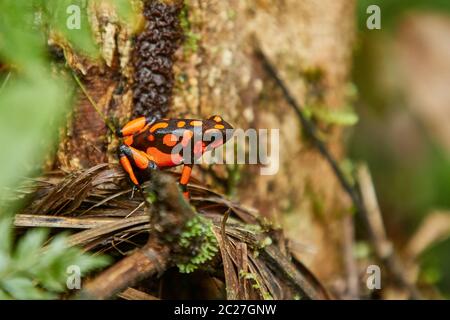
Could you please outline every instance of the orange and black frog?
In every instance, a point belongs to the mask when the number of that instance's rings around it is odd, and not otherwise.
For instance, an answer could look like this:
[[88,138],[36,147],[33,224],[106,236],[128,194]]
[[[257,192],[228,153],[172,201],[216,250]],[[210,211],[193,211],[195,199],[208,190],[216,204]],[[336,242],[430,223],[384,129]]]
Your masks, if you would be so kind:
[[191,119],[163,119],[159,120],[143,117],[137,118],[127,123],[122,129],[118,131],[118,135],[124,139],[119,148],[119,157],[121,165],[128,174],[134,185],[138,186],[150,176],[152,170],[183,165],[180,181],[184,196],[188,197],[187,188],[193,165],[205,152],[223,145],[232,135],[233,127],[220,116],[216,115],[205,120]]

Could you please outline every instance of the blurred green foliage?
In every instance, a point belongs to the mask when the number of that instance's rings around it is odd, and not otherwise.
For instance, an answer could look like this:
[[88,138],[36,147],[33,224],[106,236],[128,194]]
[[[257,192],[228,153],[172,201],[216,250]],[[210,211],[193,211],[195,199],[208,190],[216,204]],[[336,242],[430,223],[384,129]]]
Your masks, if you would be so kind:
[[[77,265],[83,273],[106,265],[109,260],[104,257],[96,257],[85,254],[79,249],[66,246],[66,236],[58,235],[43,249],[44,242],[47,238],[48,232],[41,229],[31,230],[19,239],[17,246],[13,246],[12,225],[12,217],[19,204],[17,201],[6,205],[4,199],[8,198],[8,191],[15,191],[24,178],[39,171],[45,158],[55,145],[58,137],[58,130],[71,106],[75,90],[75,86],[71,78],[65,75],[64,67],[52,64],[47,39],[49,33],[54,32],[64,39],[73,49],[93,58],[100,57],[91,32],[86,10],[88,1],[80,0],[60,0],[56,1],[36,0],[1,0],[0,6],[0,197],[0,298],[32,299],[53,298],[67,289],[65,282],[67,278],[66,270],[69,265]],[[126,0],[111,0],[118,10],[119,16],[128,22],[132,19],[130,2]],[[68,9],[70,5],[77,5],[80,13],[80,29],[69,29],[67,23],[68,17],[76,11]]]
[[[450,14],[450,0],[358,0],[359,37],[354,58],[353,78],[359,90],[359,100],[357,112],[360,116],[360,121],[353,132],[350,147],[350,154],[353,159],[367,161],[372,173],[379,200],[389,234],[401,248],[423,220],[425,216],[435,209],[450,209],[450,156],[428,131],[416,114],[411,111],[401,79],[398,75],[398,58],[396,50],[397,28],[408,12],[434,12]],[[437,286],[444,296],[450,296],[450,260],[449,249],[450,241],[447,240],[429,249],[421,258],[421,281]],[[366,29],[367,7],[374,4],[381,7],[382,30],[370,30]],[[404,126],[398,130],[394,130],[396,125]]]
[[448,257],[450,250],[450,239],[445,240],[447,241],[443,241],[430,248],[422,255],[421,260],[421,264],[420,281],[428,284],[437,286],[444,295],[445,299],[450,299],[450,292],[448,288],[450,288],[450,259],[444,257]]
[[[392,48],[394,40],[390,31],[395,30],[396,23],[402,19],[404,13],[413,10],[437,10],[450,13],[450,1],[432,0],[359,0],[358,5],[361,30],[358,49],[355,55],[353,76],[359,90],[360,100],[360,105],[363,109],[358,110],[361,120],[352,136],[351,153],[354,158],[361,159],[368,161],[380,194],[380,201],[398,213],[408,214],[412,227],[416,226],[419,220],[432,208],[450,208],[450,198],[447,193],[450,188],[450,158],[432,139],[420,123],[420,119],[416,119],[411,115],[416,131],[421,140],[414,141],[417,145],[421,145],[421,154],[412,158],[406,158],[396,150],[392,139],[386,135],[386,127],[389,122],[388,119],[398,112],[410,113],[410,109],[406,104],[400,83],[393,85],[397,79],[396,59],[395,52]],[[373,31],[365,28],[365,22],[367,18],[366,8],[374,3],[381,7],[382,21],[382,31]],[[413,139],[411,136],[403,139]]]
[[68,84],[60,78],[52,75],[46,56],[46,44],[43,34],[42,26],[38,27],[34,20],[35,8],[32,1],[12,1],[8,0],[0,2],[0,59],[3,65],[7,65],[7,70],[2,79],[2,90],[0,94],[0,148],[2,152],[0,156],[0,189],[14,188],[21,179],[28,174],[40,164],[57,134],[56,129],[59,122],[69,106],[70,96],[67,95]]
[[396,22],[398,22],[398,17],[404,13],[413,10],[435,10],[450,13],[450,1],[446,0],[358,0],[358,17],[359,27],[361,31],[367,30],[366,25],[366,21],[368,16],[367,9],[370,5],[377,5],[381,8],[382,24],[384,30],[385,26],[388,30],[395,26]]
[[[36,0],[29,1],[21,0],[1,0],[0,5],[0,63],[3,67],[0,72],[0,151],[0,190],[13,189],[26,176],[40,168],[44,157],[54,145],[58,135],[57,130],[70,106],[74,90],[74,84],[51,68],[46,36],[51,31],[62,35],[73,48],[94,58],[99,55],[92,36],[86,10],[88,1],[80,0],[60,0],[56,1]],[[129,21],[133,18],[130,2],[126,0],[110,0],[118,9],[119,16]],[[67,9],[72,5],[78,6],[80,15],[80,29],[71,29],[67,27],[67,21],[74,11]]]
[[68,290],[66,282],[68,278],[67,267],[72,266],[77,266],[81,272],[80,277],[91,271],[106,266],[110,260],[105,256],[92,256],[77,248],[67,246],[67,240],[65,234],[59,234],[44,248],[44,243],[48,236],[48,231],[44,229],[36,229],[29,231],[20,238],[16,246],[12,245],[13,240],[11,219],[3,216],[0,220],[0,299],[54,299],[59,294]]

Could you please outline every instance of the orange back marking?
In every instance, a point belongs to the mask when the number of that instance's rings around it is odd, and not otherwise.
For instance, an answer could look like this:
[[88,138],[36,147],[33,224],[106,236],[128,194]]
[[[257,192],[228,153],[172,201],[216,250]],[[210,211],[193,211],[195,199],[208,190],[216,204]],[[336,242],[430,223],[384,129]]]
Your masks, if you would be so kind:
[[177,141],[178,141],[177,137],[173,134],[169,134],[171,133],[167,134],[163,137],[163,143],[168,146],[171,147],[175,145],[176,145]]
[[180,121],[177,123],[177,127],[180,128],[185,126],[186,124],[186,122],[184,121]]
[[148,148],[147,149],[147,153],[156,163],[158,167],[168,167],[175,166],[181,164],[183,160],[180,154],[168,154],[161,151],[158,148],[154,147],[150,147]]
[[202,121],[196,120],[194,120],[190,122],[190,125],[195,127],[202,126],[203,122],[202,124]]
[[158,129],[162,128],[166,128],[168,125],[168,123],[166,122],[160,122],[158,123],[157,123],[150,128],[150,132],[152,133]]

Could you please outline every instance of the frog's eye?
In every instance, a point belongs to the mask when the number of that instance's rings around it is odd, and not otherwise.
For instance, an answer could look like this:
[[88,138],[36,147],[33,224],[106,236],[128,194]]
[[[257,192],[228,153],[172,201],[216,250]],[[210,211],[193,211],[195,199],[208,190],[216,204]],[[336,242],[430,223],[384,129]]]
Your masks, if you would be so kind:
[[208,119],[211,120],[216,121],[214,122],[219,123],[223,121],[223,120],[220,116],[216,115],[213,116]]

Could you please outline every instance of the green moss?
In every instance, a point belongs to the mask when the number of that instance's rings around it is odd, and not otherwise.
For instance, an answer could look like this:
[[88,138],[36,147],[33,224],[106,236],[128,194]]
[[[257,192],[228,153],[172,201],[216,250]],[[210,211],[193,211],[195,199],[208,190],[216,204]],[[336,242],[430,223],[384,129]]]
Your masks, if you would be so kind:
[[314,84],[318,83],[323,80],[324,76],[324,70],[318,67],[311,67],[309,68],[305,68],[302,72],[303,77],[306,81],[306,82],[310,84]]
[[152,191],[149,191],[147,195],[146,201],[150,204],[151,204],[155,203],[157,199],[157,195]]
[[178,241],[179,246],[191,254],[180,259],[186,261],[179,262],[177,265],[181,273],[190,273],[196,270],[200,266],[214,257],[219,250],[217,240],[212,230],[212,223],[199,215],[197,215],[186,223]]
[[240,277],[241,277],[247,280],[249,280],[253,282],[252,285],[253,288],[258,290],[261,294],[264,300],[273,300],[273,297],[267,292],[263,292],[261,289],[261,285],[258,280],[255,274],[251,272],[246,272],[242,270],[241,269],[239,273]]
[[273,242],[271,238],[269,237],[265,237],[263,240],[258,243],[259,248],[262,249],[268,246],[272,245]]
[[353,161],[351,159],[347,158],[344,158],[339,164],[339,166],[343,173],[346,179],[350,184],[354,186],[356,182],[354,176],[355,169],[355,165]]
[[353,252],[353,256],[357,259],[359,260],[366,259],[370,258],[372,251],[369,243],[365,241],[359,241],[354,245]]
[[244,229],[256,234],[263,232],[263,230],[261,226],[256,224],[244,224],[243,227]]
[[198,43],[201,38],[200,35],[192,31],[192,25],[189,19],[189,5],[187,1],[185,1],[179,17],[180,21],[180,25],[183,31],[184,37],[184,42],[183,47],[185,56],[194,53],[198,51]]
[[341,110],[333,110],[321,105],[316,105],[312,106],[305,106],[304,111],[305,115],[309,118],[313,118],[325,124],[337,125],[346,126],[352,126],[356,124],[359,120],[358,116],[350,107],[346,107]]
[[237,12],[236,11],[232,9],[228,9],[226,13],[227,13],[227,18],[230,20],[235,20],[237,16]]
[[325,217],[325,208],[324,197],[316,191],[314,189],[310,181],[308,181],[305,187],[305,194],[304,192],[305,197],[309,199],[311,201],[312,211],[318,218],[324,219]]

